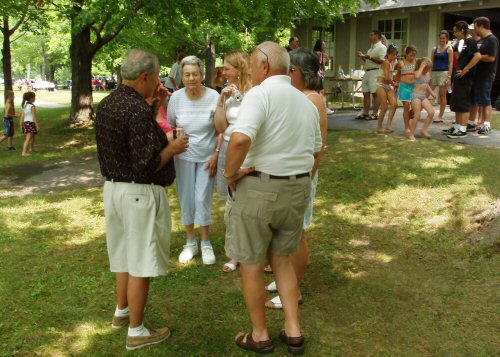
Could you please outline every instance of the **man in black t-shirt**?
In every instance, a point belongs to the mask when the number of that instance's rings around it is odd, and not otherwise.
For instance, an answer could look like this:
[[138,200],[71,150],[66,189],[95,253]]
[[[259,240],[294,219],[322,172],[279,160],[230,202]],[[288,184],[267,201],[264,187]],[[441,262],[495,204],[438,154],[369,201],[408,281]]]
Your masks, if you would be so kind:
[[[477,133],[484,135],[491,133],[491,119],[492,115],[491,92],[492,86],[495,79],[499,46],[499,42],[496,36],[493,35],[490,29],[490,22],[488,18],[484,17],[479,17],[474,20],[474,30],[481,38],[478,43],[478,47],[480,54],[480,60],[476,67],[475,73],[473,77],[473,90],[474,94],[473,103],[478,107],[479,119],[479,123],[483,125],[481,129]],[[468,129],[474,127],[475,123],[469,121]]]
[[[467,126],[471,104],[471,96],[473,69],[479,61],[481,57],[478,50],[476,41],[471,36],[469,32],[469,25],[464,21],[459,21],[453,27],[454,33],[458,40],[464,40],[462,49],[458,57],[457,66],[454,73],[453,89],[451,98],[450,107],[451,111],[455,112],[456,124],[448,130],[447,138],[459,138],[467,136],[466,126]],[[458,43],[454,48],[454,52],[458,54]]]

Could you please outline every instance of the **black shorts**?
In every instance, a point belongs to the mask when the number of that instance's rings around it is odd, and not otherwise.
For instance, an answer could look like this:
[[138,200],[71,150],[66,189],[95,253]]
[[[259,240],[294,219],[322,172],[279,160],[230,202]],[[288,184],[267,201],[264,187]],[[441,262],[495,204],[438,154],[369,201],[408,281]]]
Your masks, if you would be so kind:
[[453,83],[453,90],[451,95],[450,108],[451,111],[459,113],[469,113],[472,102],[471,104],[471,92],[472,84],[465,84],[459,83],[461,84]]

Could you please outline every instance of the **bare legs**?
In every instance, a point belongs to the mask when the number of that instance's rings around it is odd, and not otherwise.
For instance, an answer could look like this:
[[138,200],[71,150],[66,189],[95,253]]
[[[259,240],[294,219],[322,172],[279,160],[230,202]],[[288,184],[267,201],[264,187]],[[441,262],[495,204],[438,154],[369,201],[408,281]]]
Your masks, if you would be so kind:
[[382,87],[378,87],[377,90],[377,96],[379,100],[380,112],[378,119],[378,123],[377,130],[378,133],[385,133],[385,131],[383,128],[383,123],[386,111],[387,111],[388,107],[387,98],[387,94],[386,90]]
[[24,141],[22,152],[22,156],[29,156],[28,151],[29,147],[30,149],[31,147],[34,135],[33,133],[27,133],[26,136],[25,143]]
[[428,129],[433,120],[434,116],[434,110],[429,100],[427,98],[422,101],[419,99],[415,99],[411,102],[411,106],[414,111],[414,118],[411,123],[409,137],[409,141],[415,141],[415,137],[414,135],[416,131],[417,126],[421,116],[422,109],[425,109],[428,114],[421,131],[426,138],[430,138],[431,136],[428,131]]
[[[447,102],[447,87],[446,85],[444,86],[439,86],[438,88],[438,92],[440,103],[440,108],[438,118],[439,122],[443,120],[443,116],[446,108]],[[431,88],[434,92],[435,88],[436,87],[431,85]]]
[[369,112],[371,104],[370,92],[363,92],[363,112],[365,115],[369,115]]
[[[392,132],[392,121],[394,117],[397,107],[397,101],[395,95],[393,91],[387,91],[383,88],[379,87],[377,90],[377,96],[381,110],[380,109],[380,114],[378,120],[378,128],[377,130],[379,133]],[[383,123],[386,112],[388,108],[388,101],[391,107],[390,109],[388,121],[386,125],[386,130],[383,129]]]
[[[185,226],[187,233],[187,237],[190,239],[195,239],[196,237],[195,229],[194,228],[194,224],[190,224],[192,225],[187,225]],[[201,240],[204,241],[208,241],[209,239],[209,227],[211,226],[202,226],[200,227],[201,231]]]
[[130,327],[132,328],[140,326],[143,323],[144,311],[147,299],[150,279],[148,278],[136,277],[132,276],[127,273],[116,273],[117,281],[117,302],[118,308],[123,309],[129,306],[130,312]]
[[435,112],[433,107],[428,99],[425,99],[422,103],[422,108],[426,110],[427,114],[428,114],[421,131],[423,135],[427,138],[431,138],[431,136],[428,131],[429,126],[430,126],[433,121],[434,116]]
[[410,132],[410,108],[410,102],[408,101],[404,101],[403,103],[403,107],[404,111],[403,112],[403,116],[405,128],[405,132],[408,133]]
[[252,324],[252,337],[254,341],[265,341],[269,340],[269,335],[266,324],[265,308],[264,304],[266,299],[264,287],[264,274],[263,272],[264,266],[263,262],[254,264],[240,264],[240,270],[242,281],[243,294]]
[[[274,273],[277,286],[285,315],[285,332],[290,337],[297,337],[301,336],[300,330],[298,301],[299,299],[297,280],[295,272],[289,256],[280,256],[269,253],[269,260]],[[264,304],[261,304],[262,308],[265,309]]]

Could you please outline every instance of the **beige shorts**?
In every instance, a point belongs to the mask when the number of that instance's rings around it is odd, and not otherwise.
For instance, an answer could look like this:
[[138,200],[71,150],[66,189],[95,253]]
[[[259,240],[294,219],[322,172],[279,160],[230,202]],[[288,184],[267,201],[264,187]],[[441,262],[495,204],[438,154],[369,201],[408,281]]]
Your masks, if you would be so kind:
[[164,187],[153,185],[114,182],[106,181],[104,185],[104,203],[106,227],[107,245],[111,272],[127,272],[134,277],[153,277],[161,275],[166,275],[167,271],[170,249],[171,217],[168,198]]
[[365,93],[369,92],[373,94],[374,93],[376,93],[377,87],[377,79],[380,75],[380,69],[373,69],[375,70],[366,71],[363,77],[362,82],[362,92]]
[[225,217],[226,229],[226,241],[225,245],[226,255],[231,258],[243,263],[252,264],[262,261],[268,252],[282,256],[286,256],[298,250],[303,226],[304,214],[309,201],[311,189],[311,180],[309,176],[294,179],[270,179],[268,175],[264,174],[260,177],[247,176],[238,181],[236,191],[228,195]]
[[446,86],[448,78],[448,71],[432,71],[431,74],[431,84],[434,86]]

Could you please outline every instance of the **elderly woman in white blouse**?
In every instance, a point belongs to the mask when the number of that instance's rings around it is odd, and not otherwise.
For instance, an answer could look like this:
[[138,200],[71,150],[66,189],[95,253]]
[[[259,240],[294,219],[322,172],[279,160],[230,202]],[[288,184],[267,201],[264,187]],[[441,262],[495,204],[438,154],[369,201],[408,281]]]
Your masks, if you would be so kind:
[[182,222],[187,232],[187,242],[179,256],[179,263],[186,263],[192,260],[199,252],[195,229],[195,224],[200,226],[201,232],[201,250],[203,264],[215,264],[215,258],[214,251],[209,239],[209,227],[212,222],[212,203],[216,180],[218,156],[222,139],[217,133],[214,122],[214,118],[219,94],[215,91],[202,85],[204,75],[201,60],[194,56],[187,56],[180,62],[182,77],[185,87],[173,93],[170,99],[167,110],[169,122],[177,134],[182,133],[175,128],[181,128],[184,134],[189,136],[189,147],[187,151],[174,157],[176,173],[176,186],[182,212]]
[[[251,87],[251,79],[249,74],[250,60],[250,56],[244,51],[238,50],[227,53],[224,58],[224,62],[223,73],[227,81],[227,85],[222,91],[219,99],[215,116],[215,125],[219,133],[223,134],[223,140],[219,156],[217,179],[218,193],[220,197],[226,197],[228,193],[227,186],[227,182],[224,176],[224,172],[227,146],[235,123],[238,115],[241,102],[244,95]],[[232,272],[236,270],[238,265],[238,261],[232,260],[224,264],[223,269],[226,272]]]

